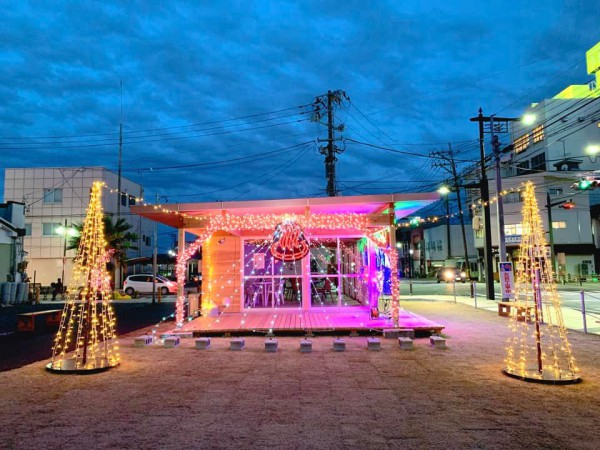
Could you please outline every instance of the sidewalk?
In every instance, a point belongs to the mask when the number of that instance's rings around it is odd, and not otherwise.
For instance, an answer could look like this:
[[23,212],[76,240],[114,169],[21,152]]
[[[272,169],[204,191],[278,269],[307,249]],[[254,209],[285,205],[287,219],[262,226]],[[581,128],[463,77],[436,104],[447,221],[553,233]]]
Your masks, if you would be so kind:
[[[414,301],[422,300],[431,301],[441,301],[453,303],[461,303],[478,309],[490,311],[497,313],[498,309],[498,301],[488,299],[484,296],[478,295],[474,299],[469,296],[437,295],[418,295],[414,296],[403,296],[401,299],[401,306],[403,300]],[[584,332],[583,321],[583,316],[581,312],[577,310],[563,306],[561,309],[566,328],[570,330]],[[590,334],[595,334],[600,335],[600,318],[595,314],[586,313],[587,331]],[[600,297],[600,293],[596,294],[587,293]]]

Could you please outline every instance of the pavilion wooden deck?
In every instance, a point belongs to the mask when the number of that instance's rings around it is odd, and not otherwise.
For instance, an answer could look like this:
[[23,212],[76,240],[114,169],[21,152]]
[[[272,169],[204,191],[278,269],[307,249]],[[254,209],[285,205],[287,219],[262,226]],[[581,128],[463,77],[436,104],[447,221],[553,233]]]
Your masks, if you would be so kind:
[[[239,335],[270,332],[283,334],[326,333],[347,333],[351,332],[376,333],[394,327],[391,320],[382,318],[371,319],[367,308],[354,307],[306,311],[277,309],[279,310],[259,311],[253,310],[246,313],[223,312],[217,317],[199,317],[185,324],[177,333],[190,334],[196,337],[201,336],[231,334]],[[439,333],[444,326],[401,308],[399,318],[398,328],[414,329],[416,333]]]

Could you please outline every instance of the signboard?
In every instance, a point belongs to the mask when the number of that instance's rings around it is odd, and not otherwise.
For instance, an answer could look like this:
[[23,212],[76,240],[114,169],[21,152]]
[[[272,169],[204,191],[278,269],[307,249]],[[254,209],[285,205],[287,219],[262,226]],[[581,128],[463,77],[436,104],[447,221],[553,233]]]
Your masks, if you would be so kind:
[[506,235],[505,238],[505,243],[508,244],[520,244],[522,239],[522,235]]
[[277,226],[273,236],[273,242],[270,248],[273,257],[283,261],[295,261],[303,258],[309,251],[309,245],[304,235],[302,228],[296,223],[292,221],[284,221]]
[[507,298],[514,299],[514,279],[512,267],[512,262],[500,262],[499,265],[501,290],[502,294],[502,298]]

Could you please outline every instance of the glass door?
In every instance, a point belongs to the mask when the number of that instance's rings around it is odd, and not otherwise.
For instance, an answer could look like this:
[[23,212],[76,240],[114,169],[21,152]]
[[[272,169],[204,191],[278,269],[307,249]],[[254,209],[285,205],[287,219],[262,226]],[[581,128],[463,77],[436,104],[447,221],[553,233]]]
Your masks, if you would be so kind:
[[352,306],[361,306],[368,305],[368,244],[365,238],[355,237],[357,238],[311,238],[310,243],[310,281],[311,307]]

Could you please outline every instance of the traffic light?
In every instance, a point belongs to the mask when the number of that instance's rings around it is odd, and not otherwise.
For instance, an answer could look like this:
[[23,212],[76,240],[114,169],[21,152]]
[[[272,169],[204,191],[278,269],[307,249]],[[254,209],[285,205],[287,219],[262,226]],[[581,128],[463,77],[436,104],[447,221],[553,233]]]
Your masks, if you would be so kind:
[[570,201],[569,201],[558,206],[561,208],[571,210],[569,209],[574,209],[576,205],[574,202]]
[[582,190],[592,190],[599,186],[598,185],[599,181],[598,180],[590,179],[585,178],[573,184],[572,187],[573,189]]

